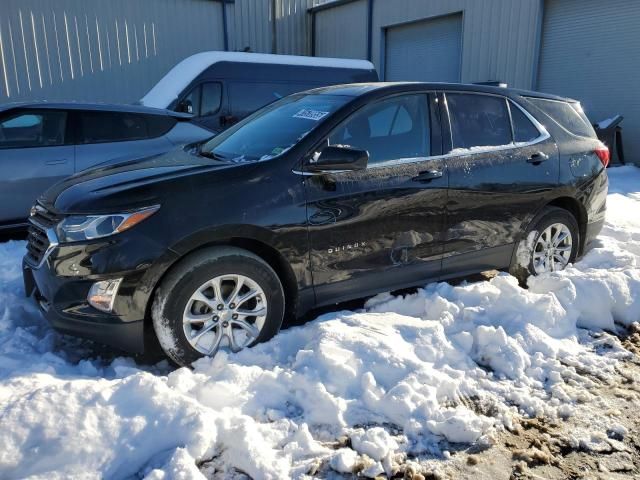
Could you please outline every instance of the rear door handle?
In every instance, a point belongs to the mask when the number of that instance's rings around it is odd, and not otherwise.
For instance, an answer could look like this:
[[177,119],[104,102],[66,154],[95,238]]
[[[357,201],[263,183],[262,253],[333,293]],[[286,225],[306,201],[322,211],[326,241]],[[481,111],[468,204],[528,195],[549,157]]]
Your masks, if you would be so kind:
[[440,178],[444,175],[442,170],[429,170],[420,173],[416,176],[411,179],[414,181],[423,182],[427,182],[435,179]]
[[55,165],[64,164],[68,162],[68,160],[66,159],[58,159],[56,160],[49,160],[44,163],[47,165]]
[[537,152],[533,154],[527,159],[527,163],[531,163],[535,165],[539,164],[549,159],[548,155],[542,152]]

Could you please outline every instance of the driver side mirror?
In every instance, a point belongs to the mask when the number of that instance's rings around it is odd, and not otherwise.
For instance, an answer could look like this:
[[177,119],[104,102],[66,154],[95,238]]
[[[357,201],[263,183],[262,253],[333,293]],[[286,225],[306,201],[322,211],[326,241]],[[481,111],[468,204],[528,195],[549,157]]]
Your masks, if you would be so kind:
[[314,155],[313,159],[307,164],[307,170],[311,172],[351,171],[363,170],[367,167],[369,156],[367,151],[344,146],[327,146],[318,154]]
[[178,104],[176,110],[178,112],[184,113],[193,114],[193,106],[191,101],[186,99],[185,99]]

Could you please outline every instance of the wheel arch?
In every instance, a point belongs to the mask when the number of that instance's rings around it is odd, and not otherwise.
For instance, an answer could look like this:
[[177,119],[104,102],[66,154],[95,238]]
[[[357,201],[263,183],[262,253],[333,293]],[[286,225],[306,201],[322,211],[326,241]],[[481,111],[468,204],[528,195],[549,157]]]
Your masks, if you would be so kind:
[[526,228],[522,229],[518,235],[514,244],[511,256],[509,272],[519,278],[521,285],[526,285],[526,281],[519,277],[517,273],[519,269],[516,260],[520,244],[524,240],[526,235],[530,230],[532,225],[535,225],[544,214],[546,209],[550,207],[558,208],[567,211],[575,218],[578,225],[579,235],[579,243],[577,257],[581,256],[584,250],[588,215],[586,209],[578,200],[573,197],[564,195],[557,197],[547,202],[539,208],[526,224]]
[[182,242],[178,247],[173,249],[178,254],[175,259],[165,270],[156,282],[148,297],[144,316],[145,329],[151,328],[151,310],[157,290],[169,273],[184,259],[200,251],[211,248],[230,246],[243,249],[256,255],[266,262],[275,271],[283,286],[285,297],[285,320],[296,316],[298,303],[298,281],[290,264],[279,250],[262,239],[255,238],[255,236],[219,235],[211,235],[206,239],[192,239]]
[[575,218],[579,228],[579,245],[578,256],[582,255],[584,251],[588,218],[588,215],[585,207],[575,198],[567,196],[563,196],[555,199],[546,204],[540,212],[547,207],[555,207],[563,209],[571,213]]
[[522,229],[515,241],[514,246],[514,252],[517,248],[517,245],[523,238],[525,234],[530,228],[541,216],[546,208],[551,207],[555,207],[563,209],[567,211],[573,215],[579,227],[580,242],[578,255],[581,255],[583,251],[588,219],[588,215],[586,209],[576,198],[567,195],[557,197],[547,202],[538,208],[526,224],[526,228]]

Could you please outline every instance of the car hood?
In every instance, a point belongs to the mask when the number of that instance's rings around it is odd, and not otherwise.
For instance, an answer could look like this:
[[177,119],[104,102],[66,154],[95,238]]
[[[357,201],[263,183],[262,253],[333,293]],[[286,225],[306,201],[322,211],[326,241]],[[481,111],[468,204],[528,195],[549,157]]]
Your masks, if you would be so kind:
[[[54,185],[42,195],[39,201],[48,208],[60,213],[99,213],[112,212],[116,209],[132,209],[156,203],[166,196],[169,189],[175,191],[181,188],[194,188],[194,175],[211,177],[205,180],[198,177],[198,181],[214,182],[220,171],[245,170],[241,167],[251,167],[250,164],[239,165],[222,162],[199,156],[185,149],[178,149],[170,152],[131,161],[95,167],[78,173]],[[231,172],[227,172],[224,177],[228,177]]]

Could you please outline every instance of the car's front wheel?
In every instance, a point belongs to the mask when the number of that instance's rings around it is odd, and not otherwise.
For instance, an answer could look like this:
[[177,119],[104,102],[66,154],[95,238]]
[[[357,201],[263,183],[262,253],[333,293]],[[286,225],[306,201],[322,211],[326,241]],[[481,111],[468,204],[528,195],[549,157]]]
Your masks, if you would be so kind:
[[547,207],[532,223],[523,239],[520,243],[514,256],[510,270],[523,284],[530,275],[539,275],[544,273],[562,270],[570,263],[574,262],[578,254],[579,242],[579,228],[576,219],[569,211],[556,207]]
[[160,344],[167,356],[180,365],[187,365],[203,356],[214,356],[220,349],[235,352],[269,339],[278,332],[283,320],[285,299],[282,285],[275,271],[261,258],[246,250],[230,247],[222,247],[200,251],[188,257],[177,265],[162,282],[155,296],[152,311],[154,328]]

